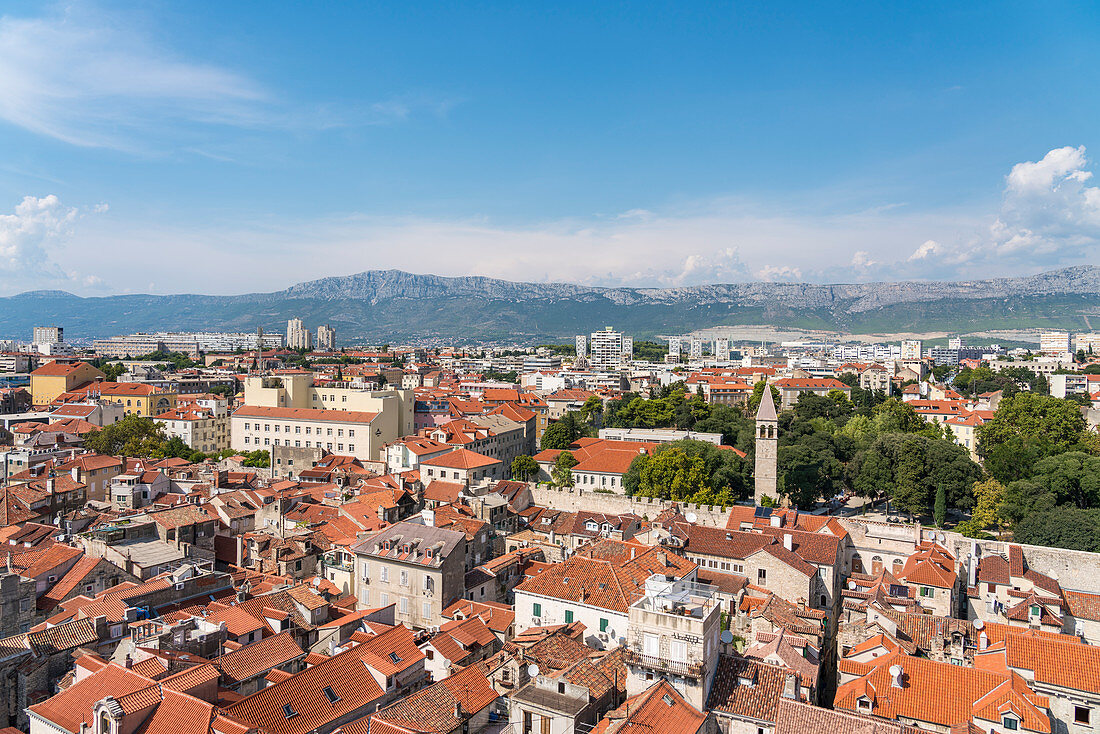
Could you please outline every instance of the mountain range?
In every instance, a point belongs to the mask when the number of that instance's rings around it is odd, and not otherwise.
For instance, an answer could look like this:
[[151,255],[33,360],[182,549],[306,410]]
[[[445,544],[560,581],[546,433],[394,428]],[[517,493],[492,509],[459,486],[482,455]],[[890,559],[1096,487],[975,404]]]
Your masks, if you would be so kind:
[[62,324],[71,338],[109,336],[140,331],[177,330],[238,331],[285,331],[287,318],[298,317],[311,327],[330,322],[344,345],[354,339],[374,342],[440,339],[503,342],[564,339],[610,325],[641,338],[725,326],[759,325],[781,328],[816,329],[846,333],[957,332],[1035,327],[1091,330],[1090,315],[1100,319],[1100,267],[1086,264],[1026,277],[947,282],[912,281],[823,285],[799,283],[756,282],[669,288],[603,288],[564,283],[522,283],[477,276],[455,277],[414,274],[396,270],[374,271],[303,282],[278,292],[220,296],[190,294],[81,297],[62,291],[32,291],[0,299],[0,335],[26,339],[34,325]]

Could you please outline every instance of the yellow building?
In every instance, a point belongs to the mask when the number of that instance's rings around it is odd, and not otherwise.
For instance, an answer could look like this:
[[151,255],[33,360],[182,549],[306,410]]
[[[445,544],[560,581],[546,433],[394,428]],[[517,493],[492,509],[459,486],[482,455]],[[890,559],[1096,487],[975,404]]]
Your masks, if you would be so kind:
[[121,405],[125,415],[135,415],[152,418],[175,408],[177,400],[177,394],[173,392],[165,392],[149,385],[138,383],[96,382],[80,390],[91,396]]
[[66,362],[54,361],[40,367],[29,375],[33,406],[47,406],[63,393],[71,391],[95,380],[104,378],[104,373],[85,362]]

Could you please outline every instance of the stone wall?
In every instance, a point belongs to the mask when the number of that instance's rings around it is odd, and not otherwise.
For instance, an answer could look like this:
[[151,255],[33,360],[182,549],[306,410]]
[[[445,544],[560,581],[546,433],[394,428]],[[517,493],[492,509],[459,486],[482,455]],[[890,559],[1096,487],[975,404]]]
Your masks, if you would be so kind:
[[644,497],[631,498],[624,495],[589,491],[578,488],[555,488],[540,484],[532,488],[532,501],[537,505],[568,511],[584,511],[609,514],[622,514],[631,513],[652,520],[662,511],[676,504],[685,516],[691,513],[697,515],[697,524],[714,527],[725,527],[730,513],[729,509],[718,506],[698,505],[687,503],[673,503],[668,501]]

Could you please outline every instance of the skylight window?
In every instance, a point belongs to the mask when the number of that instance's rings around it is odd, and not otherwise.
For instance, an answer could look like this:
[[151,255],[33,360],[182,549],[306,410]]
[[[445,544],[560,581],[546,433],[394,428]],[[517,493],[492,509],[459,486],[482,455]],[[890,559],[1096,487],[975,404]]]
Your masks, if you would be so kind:
[[289,719],[294,717],[299,714],[294,710],[290,704],[283,704],[282,708],[285,718]]
[[395,664],[399,663],[403,660],[394,652],[390,652],[389,655],[391,661]]
[[341,700],[340,698],[330,686],[327,686],[322,689],[324,694],[331,704],[335,704],[337,702]]

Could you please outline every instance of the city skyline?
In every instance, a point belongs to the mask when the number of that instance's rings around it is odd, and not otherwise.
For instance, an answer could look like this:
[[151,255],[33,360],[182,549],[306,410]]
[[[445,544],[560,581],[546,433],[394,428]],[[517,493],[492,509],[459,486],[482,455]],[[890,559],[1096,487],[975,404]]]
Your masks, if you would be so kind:
[[[838,282],[1021,275],[1094,260],[1100,237],[1100,203],[1089,154],[1096,152],[1096,9],[1062,5],[912,9],[790,7],[782,11],[722,3],[682,7],[648,4],[617,10],[566,4],[536,11],[496,5],[391,11],[380,7],[264,9],[196,2],[187,8],[81,0],[64,4],[12,2],[0,18],[0,256],[0,295],[51,287],[82,294],[273,291],[303,280],[375,268],[595,285],[668,286],[759,280]],[[180,253],[169,274],[162,269],[164,252]]]

